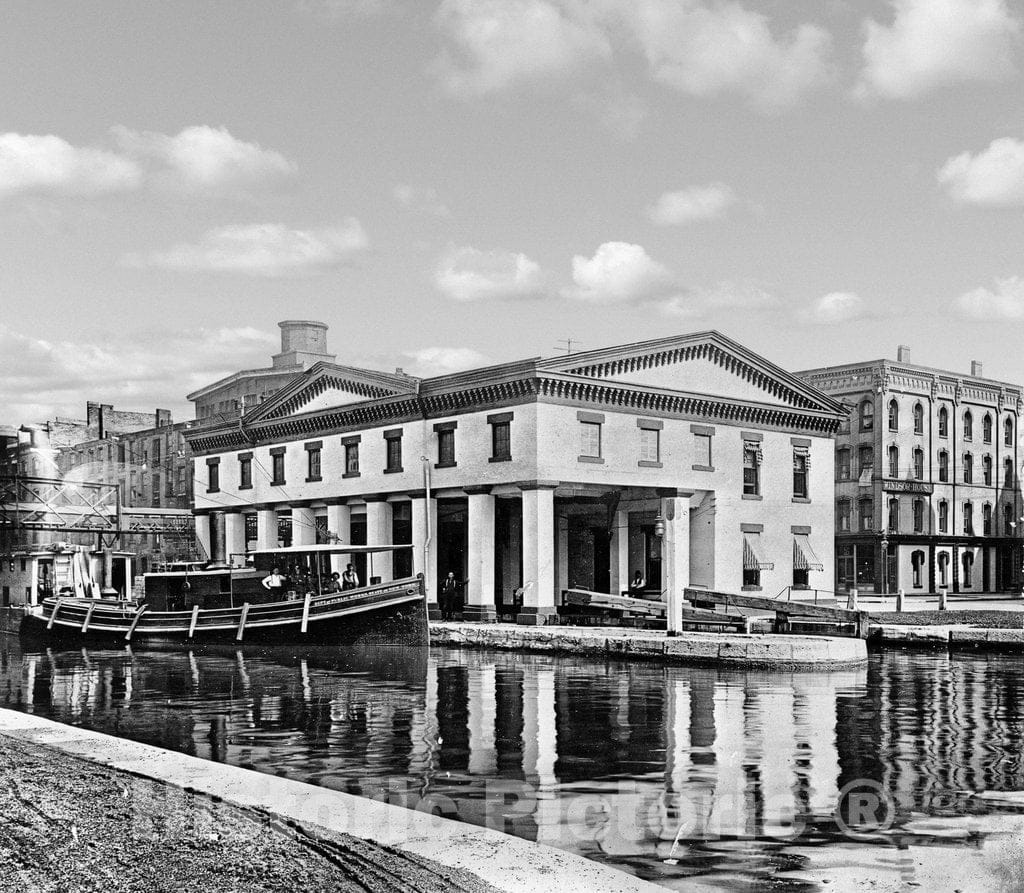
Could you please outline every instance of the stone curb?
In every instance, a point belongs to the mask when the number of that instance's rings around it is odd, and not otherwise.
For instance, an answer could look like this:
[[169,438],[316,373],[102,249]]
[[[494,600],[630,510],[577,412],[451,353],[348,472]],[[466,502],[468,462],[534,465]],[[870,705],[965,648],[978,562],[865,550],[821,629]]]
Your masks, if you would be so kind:
[[229,804],[267,812],[305,827],[317,826],[429,859],[446,866],[467,870],[498,889],[514,893],[526,890],[589,893],[606,890],[612,893],[653,893],[664,888],[576,855],[495,831],[317,786],[210,761],[0,708],[0,733],[117,770],[221,799]]
[[860,639],[818,636],[687,632],[677,637],[669,637],[659,632],[639,632],[598,627],[527,627],[510,624],[431,623],[431,641],[432,645],[570,654],[587,656],[641,659],[678,663],[749,667],[770,667],[790,669],[857,666],[867,661],[866,642]]

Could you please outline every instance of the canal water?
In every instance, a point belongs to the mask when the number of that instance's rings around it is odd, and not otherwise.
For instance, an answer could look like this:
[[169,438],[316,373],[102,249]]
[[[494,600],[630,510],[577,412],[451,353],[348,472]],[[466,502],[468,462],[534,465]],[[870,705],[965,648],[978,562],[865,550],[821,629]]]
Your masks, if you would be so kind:
[[[797,877],[809,848],[859,846],[863,840],[893,844],[926,816],[950,821],[979,810],[963,792],[1024,790],[1024,665],[1015,657],[893,652],[873,655],[865,670],[807,673],[726,670],[479,651],[328,648],[205,649],[177,652],[94,650],[23,652],[15,636],[0,634],[0,705],[210,759],[423,809],[560,847],[678,890],[693,880],[715,889],[808,889]],[[915,829],[915,844],[928,838]]]

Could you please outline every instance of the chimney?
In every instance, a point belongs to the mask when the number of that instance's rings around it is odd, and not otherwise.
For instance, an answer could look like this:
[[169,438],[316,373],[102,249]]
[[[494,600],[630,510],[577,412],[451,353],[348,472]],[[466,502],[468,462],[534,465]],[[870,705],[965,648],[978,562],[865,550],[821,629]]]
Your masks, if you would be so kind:
[[308,320],[285,320],[278,323],[281,330],[281,352],[272,357],[273,367],[301,366],[304,370],[319,361],[333,362],[336,356],[328,353],[326,337],[328,326],[323,322]]
[[395,372],[395,374],[400,375],[405,375],[404,370],[402,367],[396,367]]
[[163,427],[173,425],[171,411],[166,409],[161,409],[157,408],[155,412],[156,422],[155,427]]
[[971,365],[971,373],[972,377],[983,377],[983,363],[980,361],[972,360]]
[[904,363],[911,361],[909,359],[910,349],[908,345],[898,345],[897,362]]

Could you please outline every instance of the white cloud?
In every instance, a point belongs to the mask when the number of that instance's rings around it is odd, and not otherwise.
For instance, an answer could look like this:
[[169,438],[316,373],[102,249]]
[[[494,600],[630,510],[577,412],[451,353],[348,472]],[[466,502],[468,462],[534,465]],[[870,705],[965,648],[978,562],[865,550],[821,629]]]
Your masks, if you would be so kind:
[[856,294],[847,292],[832,292],[821,297],[814,302],[800,314],[802,321],[810,324],[827,326],[850,322],[866,318],[874,315],[863,298]]
[[392,189],[392,195],[396,202],[407,209],[425,212],[440,217],[449,217],[452,213],[440,198],[436,190],[430,187],[417,187],[407,184],[397,184]]
[[573,287],[562,290],[565,296],[578,300],[597,304],[640,303],[670,298],[678,291],[677,278],[667,267],[651,258],[642,246],[623,242],[606,242],[598,247],[593,257],[574,256],[572,264]]
[[664,226],[684,224],[699,220],[704,220],[720,217],[737,200],[731,188],[721,183],[713,183],[702,186],[692,186],[681,190],[663,193],[655,203],[648,210],[648,217],[656,224]]
[[451,43],[434,64],[445,86],[452,93],[462,96],[476,96],[503,91],[522,82],[536,81],[571,72],[596,59],[608,58],[612,53],[608,38],[598,26],[587,6],[577,0],[442,0],[435,21]]
[[87,147],[75,147],[59,137],[51,135],[26,135],[10,132],[0,135],[0,197],[21,192],[33,192],[88,196],[137,188],[142,179],[142,171],[133,160],[102,149]]
[[757,283],[748,281],[730,281],[726,280],[708,287],[693,287],[680,294],[659,303],[659,309],[668,316],[691,318],[706,316],[712,313],[733,310],[742,310],[750,312],[759,312],[773,310],[780,305],[777,298]]
[[959,296],[953,301],[953,308],[960,315],[967,318],[988,322],[996,320],[1024,320],[1024,277],[1009,277],[996,280],[996,290],[980,287]]
[[233,137],[226,129],[206,126],[190,126],[173,136],[152,132],[137,132],[124,127],[114,127],[112,133],[123,152],[147,165],[152,180],[161,187],[197,193],[244,191],[271,185],[296,174],[296,166],[279,153]]
[[467,302],[483,300],[503,300],[541,297],[545,290],[545,277],[539,265],[524,254],[500,251],[483,251],[470,247],[450,248],[442,255],[435,270],[434,281],[439,291],[456,301]]
[[1009,10],[1005,0],[891,0],[895,15],[891,27],[869,20],[865,22],[866,39],[863,48],[864,67],[854,94],[862,98],[875,96],[892,99],[912,99],[943,85],[971,81],[994,81],[1009,78],[1015,71],[1014,55],[1019,42],[1022,23]]
[[483,354],[473,349],[464,347],[427,347],[404,355],[411,360],[413,373],[425,377],[432,377],[489,365],[492,361]]
[[250,327],[205,329],[170,327],[155,331],[132,332],[132,337],[121,339],[114,351],[106,342],[97,343],[69,338],[50,341],[0,325],[0,417],[12,422],[39,422],[57,415],[75,418],[83,417],[87,400],[111,403],[120,409],[151,410],[157,407],[173,408],[177,420],[187,419],[184,394],[241,369],[265,365],[278,344],[278,336]]
[[938,181],[953,199],[963,203],[999,206],[1013,206],[1024,205],[1024,141],[1007,138],[1001,138],[993,141],[988,148],[972,156],[968,151],[950,158],[938,172]]
[[728,91],[746,96],[758,109],[773,110],[790,105],[828,79],[831,36],[826,30],[812,24],[801,24],[787,39],[777,40],[772,33],[766,16],[729,0],[708,6],[698,0],[632,0],[620,4],[618,11],[638,41],[648,63],[652,78],[692,96],[707,96]]
[[352,255],[368,246],[368,240],[359,221],[349,218],[337,227],[306,230],[291,229],[279,224],[257,224],[223,227],[209,231],[198,244],[180,244],[166,250],[126,255],[122,260],[123,265],[134,267],[155,267],[185,271],[207,271],[230,272],[267,278],[318,273],[345,263]]

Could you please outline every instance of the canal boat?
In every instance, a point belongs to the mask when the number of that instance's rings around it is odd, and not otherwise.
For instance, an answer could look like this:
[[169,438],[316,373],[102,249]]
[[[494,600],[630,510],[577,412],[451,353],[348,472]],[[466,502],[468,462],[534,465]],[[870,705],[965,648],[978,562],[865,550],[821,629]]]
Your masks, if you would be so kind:
[[[144,597],[134,600],[50,596],[37,606],[27,607],[19,629],[22,639],[80,644],[136,644],[192,647],[205,643],[266,644],[306,643],[426,646],[429,640],[423,575],[379,582],[371,575],[371,584],[344,591],[335,591],[330,574],[331,555],[366,556],[372,570],[372,555],[412,548],[408,546],[366,546],[316,545],[252,551],[243,567],[209,567],[203,570],[187,569],[144,575]],[[282,594],[272,594],[262,585],[267,570],[278,567],[288,571]]]

